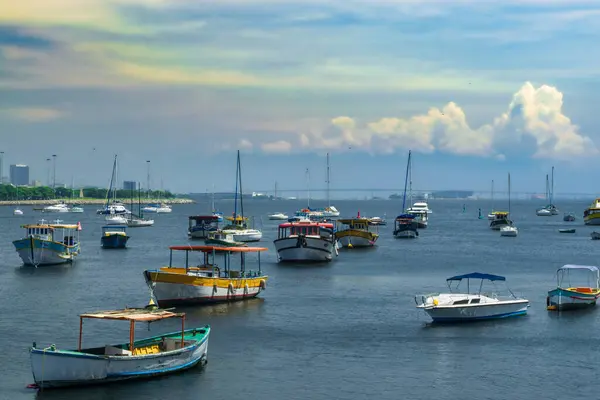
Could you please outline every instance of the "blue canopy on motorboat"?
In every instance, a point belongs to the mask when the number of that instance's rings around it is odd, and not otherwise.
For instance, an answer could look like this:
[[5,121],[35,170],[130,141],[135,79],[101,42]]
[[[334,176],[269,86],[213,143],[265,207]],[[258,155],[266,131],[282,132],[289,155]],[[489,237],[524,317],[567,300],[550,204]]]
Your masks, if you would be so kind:
[[599,268],[595,266],[574,265],[573,265],[564,265],[563,267],[559,268],[559,272],[560,270],[573,269],[586,269],[594,272],[598,272],[599,270]]
[[402,214],[398,216],[397,215],[397,219],[414,219],[415,217],[414,215],[410,214]]
[[478,279],[494,281],[505,281],[506,279],[505,277],[496,275],[475,272],[473,273],[455,276],[447,279],[447,281],[460,281],[464,279]]

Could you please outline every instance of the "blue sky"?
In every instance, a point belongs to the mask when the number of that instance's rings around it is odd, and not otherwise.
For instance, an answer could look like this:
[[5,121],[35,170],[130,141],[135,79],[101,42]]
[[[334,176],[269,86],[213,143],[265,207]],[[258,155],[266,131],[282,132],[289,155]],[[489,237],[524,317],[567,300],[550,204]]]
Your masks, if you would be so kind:
[[544,191],[544,176],[556,165],[556,192],[595,193],[595,166],[600,138],[596,114],[600,84],[600,52],[595,51],[600,37],[600,5],[597,1],[527,0],[519,1],[363,0],[330,1],[226,0],[215,1],[167,0],[0,0],[0,150],[5,152],[5,172],[11,162],[30,164],[33,178],[46,179],[46,158],[57,153],[57,181],[107,185],[114,153],[120,154],[120,178],[145,181],[146,160],[151,160],[152,187],[163,185],[177,192],[234,189],[235,151],[241,149],[245,189],[258,190],[271,189],[277,179],[281,188],[304,188],[304,170],[309,167],[315,188],[325,181],[325,153],[331,153],[333,187],[402,187],[407,151],[412,148],[415,157],[414,186],[419,188],[488,190],[491,180],[502,181],[511,171],[515,191]]

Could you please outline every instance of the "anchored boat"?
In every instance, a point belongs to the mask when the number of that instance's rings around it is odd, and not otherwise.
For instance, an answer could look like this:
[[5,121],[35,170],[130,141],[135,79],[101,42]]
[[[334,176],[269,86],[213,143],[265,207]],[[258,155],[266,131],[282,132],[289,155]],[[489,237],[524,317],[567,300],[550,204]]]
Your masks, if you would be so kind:
[[195,216],[188,216],[188,237],[196,239],[206,239],[210,232],[218,231],[219,227],[219,217],[214,215],[199,215]]
[[21,239],[13,241],[15,248],[25,265],[36,265],[34,266],[59,264],[71,262],[79,255],[80,251],[79,232],[81,229],[81,224],[62,224],[60,220],[56,220],[53,224],[46,223],[46,221],[42,219],[39,224],[22,225],[21,227],[26,229],[26,236]]
[[[268,276],[262,274],[260,259],[260,253],[268,248],[245,247],[191,246],[171,246],[169,266],[154,270],[144,270],[144,277],[154,296],[159,306],[164,307],[183,305],[235,301],[256,297],[261,291],[265,289]],[[182,268],[173,265],[173,251],[185,251],[185,264]],[[258,257],[257,270],[246,270],[246,264],[248,253],[256,253]],[[189,257],[191,253],[201,253],[202,257],[198,265],[192,265]],[[239,269],[232,269],[234,256],[240,256]],[[221,257],[222,263],[217,264],[218,257]]]
[[[557,288],[548,292],[547,301],[547,309],[557,311],[589,307],[596,305],[597,300],[600,295],[600,275],[598,267],[594,266],[572,265],[565,265],[557,270]],[[588,274],[587,285],[581,286],[572,285],[570,278],[571,273],[576,271],[587,271]]]
[[369,247],[374,246],[379,236],[376,225],[372,225],[376,227],[371,229],[370,219],[362,217],[361,219],[360,214],[356,218],[346,219],[341,219],[337,221],[338,225],[338,229],[335,234],[335,236],[341,246],[350,248],[355,247]]
[[[483,281],[488,281],[492,283],[500,281],[504,282],[506,277],[476,272],[468,274],[456,276],[446,279],[451,293],[440,293],[414,296],[417,308],[422,309],[436,322],[463,322],[481,320],[502,318],[526,314],[529,304],[528,300],[516,296],[507,288],[510,295],[503,297],[496,295],[496,289],[490,294],[482,294]],[[480,280],[477,292],[470,293],[470,279]],[[458,292],[458,287],[463,280],[467,280],[467,291],[463,293]],[[458,282],[455,288],[450,287],[452,282]]]
[[[147,379],[155,376],[174,373],[206,363],[210,326],[208,325],[198,328],[185,330],[185,314],[148,307],[80,314],[79,344],[77,350],[60,350],[54,345],[44,348],[38,348],[35,342],[30,350],[31,365],[34,380],[37,388],[54,388],[68,386],[108,383],[116,381],[136,379]],[[130,328],[129,340],[127,343],[90,348],[82,348],[83,319],[120,320],[129,322]],[[140,322],[149,323],[172,318],[181,318],[181,331],[164,334],[135,341],[135,323]]]
[[279,225],[278,234],[278,239],[273,240],[278,253],[278,261],[283,262],[319,262],[332,261],[334,254],[337,256],[337,245],[332,223],[315,222],[305,219],[295,222],[288,222]]
[[584,221],[585,225],[600,225],[600,198],[596,198],[592,204],[584,212]]
[[243,242],[239,242],[235,241],[233,235],[229,234],[226,234],[221,231],[213,231],[208,233],[208,238],[204,241],[206,245],[210,246],[231,247],[247,247],[248,245]]
[[126,232],[127,226],[123,225],[111,225],[102,227],[102,231],[101,242],[103,248],[120,249],[125,248],[128,241],[129,237]]

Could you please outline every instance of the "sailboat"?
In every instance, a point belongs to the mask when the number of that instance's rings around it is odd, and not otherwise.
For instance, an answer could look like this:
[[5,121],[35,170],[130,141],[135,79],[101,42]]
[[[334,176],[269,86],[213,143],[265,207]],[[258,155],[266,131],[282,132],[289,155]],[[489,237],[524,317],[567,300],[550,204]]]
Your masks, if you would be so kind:
[[[120,214],[125,214],[131,212],[126,209],[124,205],[116,200],[117,169],[117,155],[115,155],[113,165],[112,173],[108,191],[107,192],[106,203],[104,208],[97,210],[97,214],[108,215],[112,216],[112,218],[107,218],[107,222],[112,219],[116,223],[120,224],[124,223],[123,218],[119,221],[116,220],[119,219],[114,216]],[[111,192],[112,194],[112,205],[110,202]]]
[[[415,203],[410,207],[405,210],[408,213],[415,216],[415,220],[417,223],[419,229],[423,229],[427,227],[428,223],[428,214],[431,213],[426,202],[422,201]],[[412,203],[413,199],[412,192],[412,159],[410,159],[411,165],[409,165],[409,203],[413,204]]]
[[488,220],[492,220],[496,219],[496,214],[494,210],[494,180],[492,180],[491,193],[492,208],[491,212],[487,215]]
[[[241,173],[240,153],[238,149],[237,156],[236,181],[236,187],[234,209],[233,217],[225,217],[231,223],[222,229],[222,231],[225,235],[229,234],[233,235],[233,240],[236,242],[252,242],[259,241],[262,237],[262,232],[256,229],[248,228],[247,223],[248,218],[244,217],[243,202],[242,180]],[[240,214],[237,213],[238,185],[239,183]]]
[[[518,230],[517,228],[511,220],[510,224],[503,226],[500,230],[501,236],[512,237],[516,237],[518,234]],[[511,187],[510,172],[508,175],[508,215],[510,215],[510,208],[511,203],[510,199]]]
[[[147,219],[143,217],[143,211],[141,205],[141,189],[142,188],[138,187],[138,213],[137,215],[132,212],[128,213],[125,223],[128,227],[146,227],[151,226],[155,223],[153,219]],[[133,211],[133,190],[131,196],[131,207]]]
[[328,206],[324,208],[310,209],[310,184],[309,186],[310,177],[309,168],[306,169],[307,180],[308,202],[308,207],[295,213],[296,217],[303,217],[308,218],[312,217],[317,218],[326,218],[339,217],[340,213],[335,206],[331,205],[330,196],[330,168],[329,153],[327,153],[327,175],[326,181],[327,187],[326,191],[327,201]]
[[69,212],[74,213],[83,213],[84,211],[83,207],[77,204],[74,204],[73,202],[74,182],[72,178],[72,183],[71,187],[70,196],[71,203],[69,207]]
[[215,205],[214,186],[214,184],[213,183],[212,190],[211,208],[211,212],[213,216],[217,217],[217,221],[219,222],[223,222],[223,213],[219,211],[216,210]]
[[[419,236],[418,229],[418,224],[413,214],[407,214],[405,213],[398,216],[395,221],[395,225],[393,233],[394,237],[399,238],[415,238]],[[406,171],[405,180],[403,199],[402,210],[404,211],[406,208],[406,202],[407,186],[409,177],[411,161],[411,151],[409,151]]]
[[553,204],[554,188],[554,167],[553,165],[551,175],[551,182],[549,186],[548,179],[548,175],[546,175],[546,197],[548,204],[544,207],[536,210],[536,215],[541,216],[549,216],[558,215],[558,211],[557,207]]
[[16,186],[16,200],[17,204],[14,210],[13,211],[13,215],[21,215],[25,214],[23,212],[19,207],[18,202],[19,204],[18,186]]

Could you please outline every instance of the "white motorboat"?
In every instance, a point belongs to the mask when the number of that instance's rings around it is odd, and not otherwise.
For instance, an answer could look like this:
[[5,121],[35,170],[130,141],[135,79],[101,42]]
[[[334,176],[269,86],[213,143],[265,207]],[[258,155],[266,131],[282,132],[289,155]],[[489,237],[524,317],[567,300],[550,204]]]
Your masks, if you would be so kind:
[[[450,292],[415,296],[417,308],[422,309],[436,322],[463,322],[511,317],[526,314],[529,304],[528,300],[515,296],[508,288],[509,296],[498,296],[496,287],[491,294],[482,294],[483,282],[488,281],[495,285],[495,282],[505,282],[506,278],[501,276],[474,272],[469,274],[455,276],[447,279]],[[480,290],[475,293],[470,293],[470,282],[471,278],[482,281],[475,286]],[[458,293],[458,287],[463,280],[467,280],[467,293]],[[459,282],[453,291],[451,282]]]
[[69,210],[68,206],[64,203],[58,203],[60,204],[55,204],[47,206],[42,209],[42,212],[47,213],[64,213],[69,212]]
[[106,215],[111,214],[123,214],[130,213],[130,211],[121,203],[113,203],[113,204],[105,206],[105,208],[97,210],[97,214],[102,214]]
[[69,209],[69,212],[74,213],[82,213],[84,212],[84,208],[80,206],[76,205],[72,205]]
[[424,202],[415,202],[411,207],[406,210],[406,212],[413,214],[418,213],[422,213],[431,214],[432,212],[428,207],[428,203]]
[[13,210],[13,215],[22,215],[24,214],[22,210],[18,207]]
[[269,220],[286,220],[290,217],[289,216],[283,213],[275,213],[270,215],[269,216]]
[[278,255],[278,261],[283,262],[322,262],[331,261],[334,255],[338,255],[338,250],[336,238],[333,231],[333,224],[329,223],[314,222],[307,219],[304,219],[299,221],[280,224],[278,230],[278,238],[274,242]]
[[501,236],[510,237],[516,237],[518,234],[518,229],[514,226],[505,226],[501,228],[500,231]]
[[256,242],[262,240],[262,232],[256,229],[244,228],[230,225],[226,226],[222,229],[222,233],[226,235],[232,235],[234,241],[239,242]]
[[123,225],[127,224],[127,219],[125,215],[121,214],[111,214],[113,215],[108,215],[105,217],[105,221],[107,225]]
[[160,204],[152,204],[142,208],[142,211],[148,213],[168,213],[172,212],[172,207],[166,204],[162,203]]
[[551,210],[547,208],[541,208],[537,210],[536,211],[536,215],[539,216],[552,216],[553,214]]

